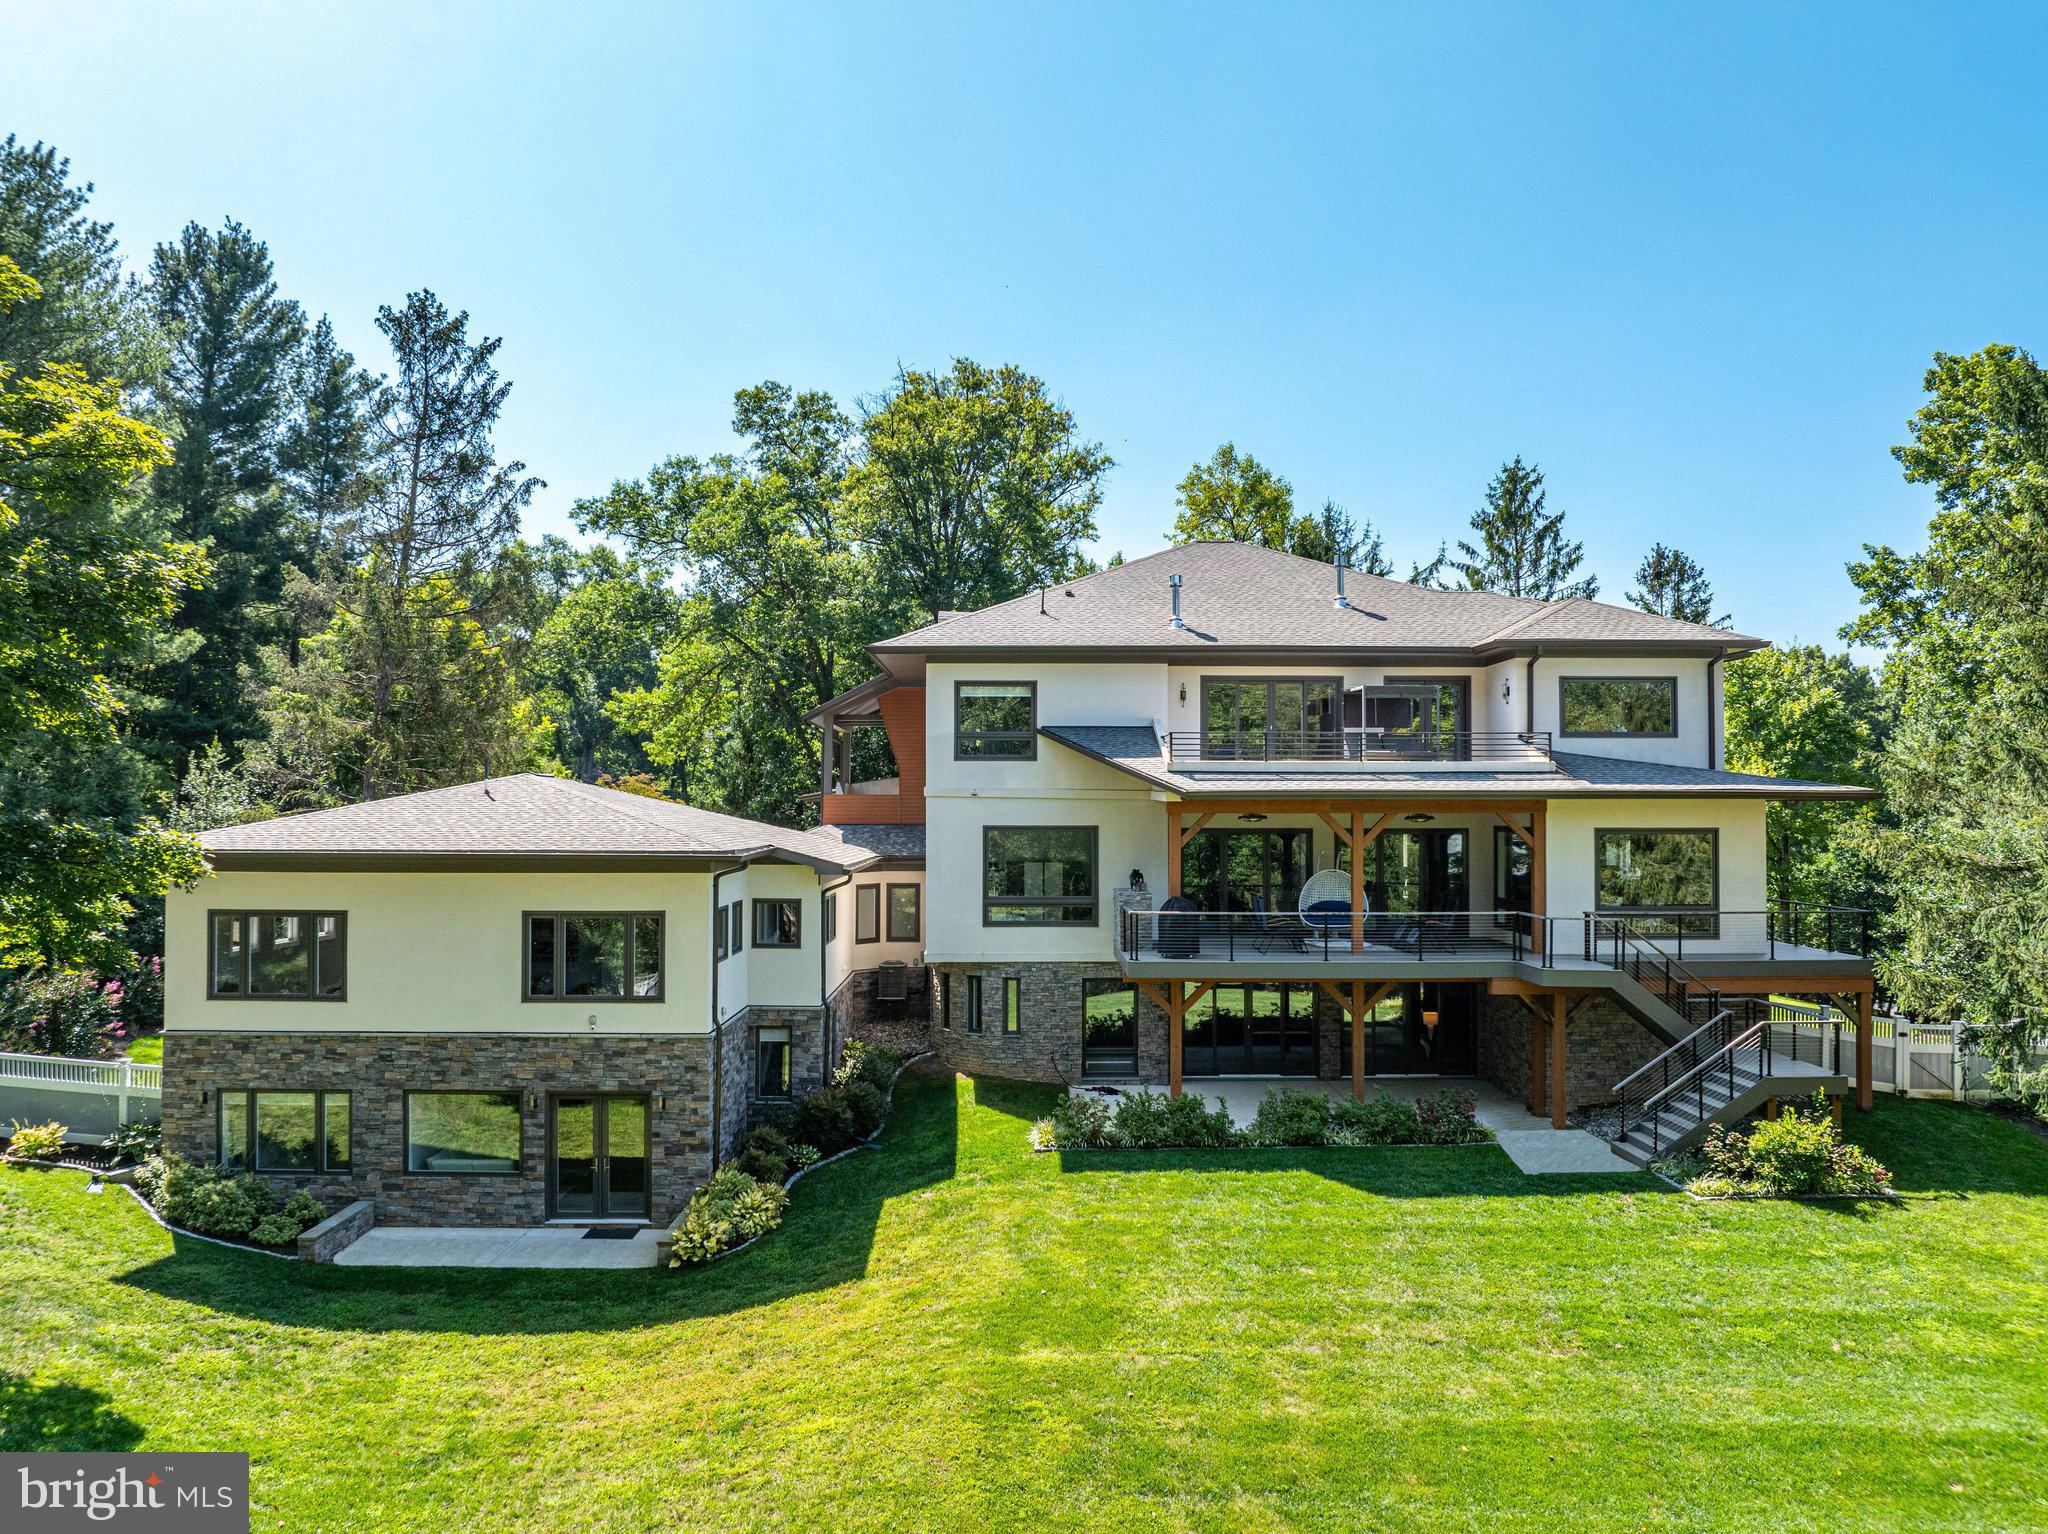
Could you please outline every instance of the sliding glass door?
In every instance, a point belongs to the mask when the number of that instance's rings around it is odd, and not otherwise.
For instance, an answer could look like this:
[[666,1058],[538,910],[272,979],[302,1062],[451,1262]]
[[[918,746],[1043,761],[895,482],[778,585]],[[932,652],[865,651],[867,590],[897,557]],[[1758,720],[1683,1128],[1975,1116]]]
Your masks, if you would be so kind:
[[1204,754],[1212,759],[1298,759],[1337,755],[1341,747],[1340,713],[1342,682],[1334,678],[1268,679],[1209,678],[1202,681]]
[[1309,830],[1203,831],[1183,851],[1182,891],[1203,910],[1248,912],[1258,908],[1254,900],[1263,900],[1267,912],[1293,913],[1310,870],[1310,834]]
[[1306,984],[1219,985],[1198,999],[1185,1013],[1182,1043],[1184,1075],[1274,1075],[1313,1076],[1316,1072],[1314,988]]

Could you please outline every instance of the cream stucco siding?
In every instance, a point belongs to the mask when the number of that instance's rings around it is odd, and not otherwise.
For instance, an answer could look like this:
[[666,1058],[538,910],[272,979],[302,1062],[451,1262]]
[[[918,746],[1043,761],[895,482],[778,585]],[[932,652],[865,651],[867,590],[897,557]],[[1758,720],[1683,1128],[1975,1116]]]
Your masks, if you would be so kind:
[[[1708,661],[1690,658],[1644,659],[1601,657],[1544,657],[1535,662],[1534,730],[1552,732],[1555,750],[1621,759],[1666,763],[1703,768],[1708,765]],[[1565,677],[1619,678],[1623,677],[1672,678],[1676,683],[1678,736],[1674,737],[1574,737],[1563,735],[1560,720],[1560,682]],[[1527,682],[1527,662],[1523,662],[1512,687],[1518,697]],[[1517,720],[1510,728],[1521,728],[1519,708]]]
[[[171,1030],[622,1034],[707,1031],[710,945],[708,875],[689,873],[438,873],[222,872],[190,891],[171,893],[166,902],[166,1023]],[[534,911],[660,912],[664,918],[663,1001],[523,1001],[522,914]],[[347,914],[348,998],[339,1002],[208,998],[207,914],[212,910],[336,910]]]
[[[1676,829],[1715,829],[1718,834],[1719,909],[1735,913],[1761,913],[1767,909],[1766,878],[1765,803],[1753,800],[1650,799],[1646,800],[1552,800],[1548,811],[1546,879],[1550,916],[1580,916],[1596,907],[1595,830]],[[1756,948],[1756,924],[1728,923],[1727,935],[1716,945],[1704,939],[1687,938],[1685,950],[1707,952],[1718,946],[1734,950]]]
[[955,761],[955,688],[959,682],[1028,681],[1037,684],[1037,720],[1040,725],[1078,725],[1157,724],[1166,718],[1166,666],[1155,664],[1043,665],[951,663],[930,665],[926,681],[927,747],[927,796],[1034,793],[1058,785],[1066,753],[1041,738],[1035,761],[988,758]]
[[[836,990],[851,972],[897,962],[913,966],[922,963],[931,913],[925,891],[926,875],[918,870],[877,870],[855,875],[844,884],[835,879],[826,886],[837,905],[836,932],[828,954],[828,992]],[[913,941],[890,941],[888,936],[889,886],[909,885],[919,889],[919,933]],[[878,937],[874,942],[857,942],[859,889],[873,887]]]

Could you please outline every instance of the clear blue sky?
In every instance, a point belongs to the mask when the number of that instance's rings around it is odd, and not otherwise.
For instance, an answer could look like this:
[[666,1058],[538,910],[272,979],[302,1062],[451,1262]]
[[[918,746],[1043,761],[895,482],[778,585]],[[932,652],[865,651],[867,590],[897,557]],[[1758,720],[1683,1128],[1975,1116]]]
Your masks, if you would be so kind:
[[1917,543],[1930,505],[1890,461],[1930,354],[2002,341],[2048,349],[2048,6],[1147,7],[1096,5],[223,6],[12,0],[0,25],[0,127],[68,152],[134,258],[190,220],[236,215],[270,243],[284,287],[375,363],[374,306],[428,285],[495,335],[514,388],[500,444],[549,480],[528,531],[569,531],[572,502],[671,453],[726,447],[733,389],[769,377],[851,398],[883,388],[897,365],[1014,361],[1040,374],[1114,456],[1100,547],[1139,555],[1163,544],[1179,476],[1227,437],[1288,477],[1307,506],[1329,495],[1380,525],[1399,564],[1457,537],[1495,466],[1517,452],[1541,465],[1608,596],[1619,601],[1642,550],[1659,537],[1699,556],[1741,627],[1779,640],[1829,638],[1856,605],[1842,566],[1866,539]]

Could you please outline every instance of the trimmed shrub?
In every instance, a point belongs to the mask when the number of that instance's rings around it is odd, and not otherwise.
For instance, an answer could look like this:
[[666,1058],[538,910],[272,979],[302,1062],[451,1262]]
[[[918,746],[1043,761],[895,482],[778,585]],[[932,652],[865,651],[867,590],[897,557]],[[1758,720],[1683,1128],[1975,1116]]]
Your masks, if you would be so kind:
[[1114,1126],[1114,1115],[1108,1099],[1091,1093],[1077,1094],[1068,1092],[1056,1104],[1049,1117],[1035,1126],[1039,1145],[1073,1149],[1107,1149],[1121,1143]]
[[7,1150],[7,1159],[49,1161],[61,1159],[65,1146],[65,1127],[55,1120],[39,1125],[28,1125],[16,1122],[12,1127]]
[[1118,1144],[1139,1148],[1225,1146],[1239,1143],[1239,1137],[1219,1099],[1213,1111],[1202,1098],[1187,1095],[1177,1099],[1144,1090],[1118,1098],[1112,1127]]
[[[279,1211],[274,1191],[253,1173],[230,1174],[217,1167],[198,1165],[173,1156],[152,1159],[137,1170],[136,1186],[166,1221],[202,1234],[234,1238],[248,1237],[258,1223]],[[295,1195],[300,1211],[309,1207],[316,1212],[311,1224],[324,1217],[324,1209],[309,1195]]]
[[1359,1147],[1415,1144],[1419,1134],[1416,1111],[1407,1103],[1382,1091],[1366,1102],[1345,1098],[1332,1105],[1330,1116],[1333,1143]]
[[1707,1197],[1746,1193],[1785,1196],[1822,1194],[1875,1195],[1889,1191],[1890,1173],[1863,1150],[1842,1140],[1824,1096],[1818,1095],[1807,1110],[1788,1104],[1777,1120],[1760,1120],[1745,1132],[1713,1127],[1708,1133],[1700,1154],[1707,1170],[1687,1183],[1693,1191]]
[[295,1191],[284,1203],[281,1212],[299,1223],[302,1229],[309,1228],[327,1219],[328,1212],[319,1199],[306,1190]]
[[1329,1099],[1319,1094],[1276,1088],[1268,1091],[1261,1103],[1246,1138],[1248,1143],[1261,1146],[1322,1146],[1331,1143],[1332,1115]]
[[1428,1096],[1419,1098],[1414,1105],[1416,1143],[1430,1145],[1455,1145],[1484,1142],[1492,1139],[1492,1134],[1477,1123],[1475,1099],[1458,1089],[1446,1086]]
[[249,1233],[249,1239],[256,1244],[273,1247],[282,1247],[294,1244],[305,1226],[290,1215],[281,1211],[264,1217],[255,1224]]
[[685,1212],[672,1231],[674,1242],[670,1266],[681,1267],[700,1264],[742,1243],[767,1233],[778,1225],[788,1203],[784,1189],[759,1181],[732,1164],[722,1169],[693,1196]]
[[900,1052],[859,1040],[851,1040],[845,1047],[840,1064],[833,1074],[833,1085],[844,1087],[861,1080],[885,1094],[905,1059]]
[[739,1169],[761,1181],[779,1184],[788,1174],[791,1159],[790,1144],[780,1131],[764,1123],[752,1131],[741,1154],[734,1163]]
[[886,1116],[887,1102],[881,1090],[865,1079],[857,1079],[841,1089],[851,1116],[855,1139],[866,1139],[878,1130]]
[[813,1144],[825,1155],[835,1154],[851,1145],[856,1137],[854,1116],[844,1089],[829,1086],[811,1094],[796,1106],[787,1130],[787,1139]]

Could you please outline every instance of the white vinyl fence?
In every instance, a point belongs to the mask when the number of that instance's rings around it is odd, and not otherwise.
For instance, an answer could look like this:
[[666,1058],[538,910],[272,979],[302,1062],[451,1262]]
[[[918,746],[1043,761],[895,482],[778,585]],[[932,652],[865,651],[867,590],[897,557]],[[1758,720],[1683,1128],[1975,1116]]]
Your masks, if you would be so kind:
[[0,1052],[0,1133],[17,1123],[38,1124],[56,1120],[66,1127],[69,1140],[90,1144],[102,1143],[120,1125],[159,1120],[161,1112],[161,1066],[124,1060],[93,1060]]
[[[1873,1018],[1872,1087],[1916,1097],[1945,1097],[1957,1100],[1988,1099],[1996,1095],[1989,1085],[1987,1059],[1966,1043],[1964,1024],[1915,1022],[1879,1014]],[[1793,1024],[1792,1041],[1774,1040],[1780,1050],[1855,1080],[1855,1021],[1834,1008],[1772,1001],[1769,1014],[1773,1024]],[[2037,1047],[2033,1057],[2037,1062],[2048,1058],[2048,1047]]]

